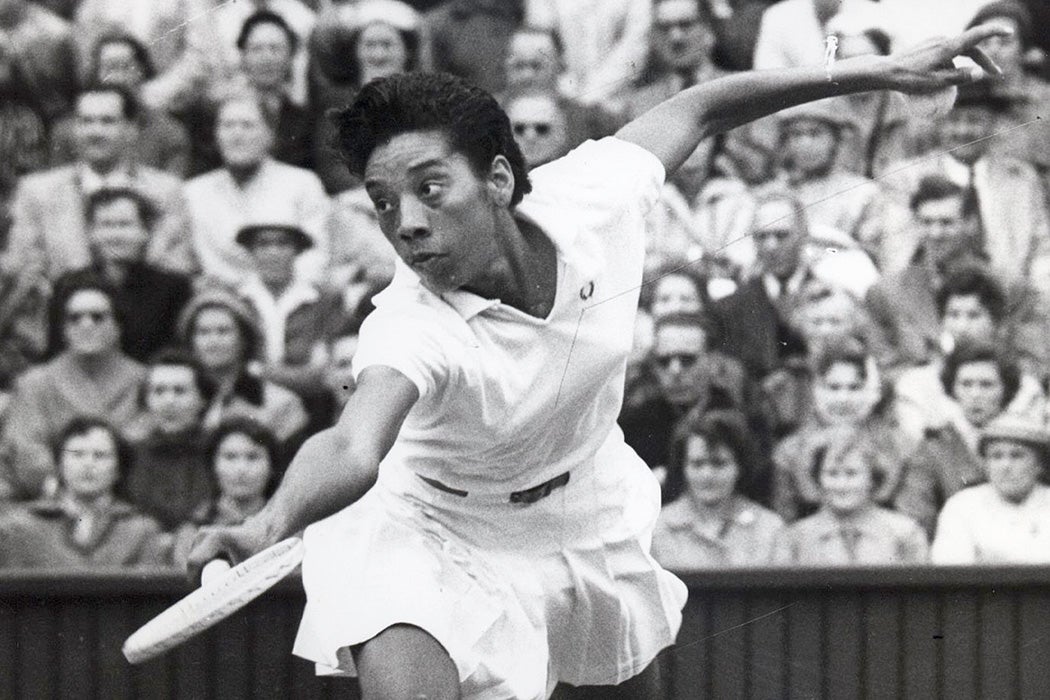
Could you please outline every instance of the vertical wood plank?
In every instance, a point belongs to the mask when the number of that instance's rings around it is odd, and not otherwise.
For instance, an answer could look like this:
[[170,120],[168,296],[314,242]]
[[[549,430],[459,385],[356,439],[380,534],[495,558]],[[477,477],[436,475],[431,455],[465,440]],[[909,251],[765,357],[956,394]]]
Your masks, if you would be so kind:
[[16,609],[16,601],[8,600],[0,600],[0,670],[0,698],[16,698],[23,694],[19,692],[21,687],[18,670],[17,651],[19,645]]
[[211,631],[219,636],[215,648],[215,697],[224,699],[249,698],[251,686],[251,673],[249,657],[253,648],[253,636],[250,618],[246,614],[246,610],[242,610],[223,621],[221,625]]
[[[167,653],[134,667],[135,687],[135,697],[164,699],[173,697],[176,686],[175,666],[171,653]],[[135,630],[167,608],[174,601],[164,597],[144,597],[135,601],[133,617]]]
[[864,631],[862,619],[862,608],[857,592],[838,592],[825,598],[825,636],[824,640],[826,677],[824,685],[826,696],[833,698],[861,698],[866,664]]
[[988,698],[1001,698],[1016,697],[1018,688],[1016,669],[1016,638],[1019,632],[1015,617],[1015,592],[1007,590],[998,589],[982,592],[979,597],[980,615],[979,659],[980,673],[980,696]]
[[683,622],[671,656],[673,663],[673,678],[674,698],[695,698],[699,700],[709,697],[708,686],[712,669],[707,659],[709,646],[706,638],[710,633],[708,622],[708,611],[711,605],[718,604],[714,595],[699,592],[690,595],[683,613]]
[[1019,611],[1020,625],[1019,638],[1020,698],[1034,698],[1044,694],[1050,689],[1050,592],[1043,589],[1026,590],[1022,597]]
[[132,608],[125,600],[108,598],[97,602],[95,607],[96,623],[95,631],[98,647],[97,657],[99,666],[97,670],[97,697],[116,700],[133,697],[134,688],[132,668],[124,658],[121,650],[124,640],[136,630],[132,618]]
[[757,700],[781,697],[787,684],[788,670],[787,640],[789,612],[792,602],[785,597],[776,597],[772,595],[759,595],[751,600],[748,612],[749,625],[748,632],[750,686],[748,696]]
[[212,629],[180,645],[169,653],[176,669],[174,675],[175,686],[173,690],[174,697],[180,700],[198,700],[202,698],[215,697],[213,690],[214,666],[213,661],[216,656],[216,631]]
[[277,689],[284,687],[288,684],[289,666],[287,658],[291,653],[291,642],[295,637],[274,634],[275,631],[286,628],[286,618],[290,616],[288,603],[283,599],[266,597],[255,603],[249,613],[253,629],[252,637],[254,644],[251,653],[252,697],[263,697],[272,696]]
[[904,682],[903,697],[930,698],[939,696],[940,655],[941,641],[935,638],[942,635],[939,609],[940,597],[935,593],[927,591],[916,591],[907,593],[904,599],[904,623],[902,633],[902,640],[904,651],[904,661],[903,676]]
[[788,684],[783,696],[801,700],[824,697],[823,681],[824,677],[824,661],[823,636],[824,614],[823,605],[819,592],[811,591],[803,591],[790,609],[788,643],[789,663]]
[[746,594],[739,592],[734,595],[721,596],[711,612],[711,627],[708,637],[712,662],[711,677],[709,683],[713,698],[744,698],[747,692],[750,662],[745,653],[748,628]]
[[864,613],[862,621],[864,629],[864,645],[866,660],[864,671],[864,697],[874,700],[902,697],[901,672],[903,665],[903,648],[901,643],[902,617],[901,599],[895,591],[877,589],[863,595]]
[[90,697],[97,695],[97,670],[100,666],[98,641],[94,628],[95,619],[92,609],[81,600],[73,599],[59,602],[52,608],[57,620],[57,638],[56,638],[58,665],[54,672],[57,677],[58,690],[61,698]]
[[942,622],[943,693],[945,697],[962,700],[978,697],[979,682],[978,648],[980,635],[977,594],[973,591],[961,590],[954,590],[943,593]]
[[19,646],[16,652],[18,657],[17,665],[22,693],[29,693],[25,697],[42,698],[54,697],[58,694],[57,674],[58,658],[57,621],[52,601],[27,597],[19,601],[17,620]]

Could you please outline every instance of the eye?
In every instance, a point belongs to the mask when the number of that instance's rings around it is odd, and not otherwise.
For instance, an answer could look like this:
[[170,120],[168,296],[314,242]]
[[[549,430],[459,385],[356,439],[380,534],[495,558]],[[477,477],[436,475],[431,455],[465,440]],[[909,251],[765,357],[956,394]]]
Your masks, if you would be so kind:
[[421,184],[420,191],[421,195],[425,198],[434,198],[441,194],[443,187],[440,183],[433,181],[428,181]]
[[388,213],[392,210],[393,206],[389,200],[381,198],[373,199],[373,204],[375,209],[378,214],[383,214]]

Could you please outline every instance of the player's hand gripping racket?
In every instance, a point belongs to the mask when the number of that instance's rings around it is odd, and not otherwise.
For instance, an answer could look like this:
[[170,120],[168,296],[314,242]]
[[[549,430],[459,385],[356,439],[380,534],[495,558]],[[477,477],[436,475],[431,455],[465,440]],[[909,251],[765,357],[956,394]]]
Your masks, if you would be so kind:
[[125,641],[122,651],[129,662],[135,664],[148,660],[178,645],[229,616],[265,592],[295,569],[302,560],[304,546],[299,538],[290,538],[271,546],[232,568],[218,560],[209,563],[202,572],[202,585],[140,628]]

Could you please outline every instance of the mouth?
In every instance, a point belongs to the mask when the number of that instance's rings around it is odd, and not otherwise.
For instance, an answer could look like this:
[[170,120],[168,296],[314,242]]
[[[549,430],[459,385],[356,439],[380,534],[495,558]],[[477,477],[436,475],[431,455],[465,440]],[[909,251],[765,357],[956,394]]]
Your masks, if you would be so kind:
[[446,257],[444,254],[432,252],[417,252],[410,255],[408,259],[409,264],[414,267],[419,266],[425,266],[429,263],[435,260]]

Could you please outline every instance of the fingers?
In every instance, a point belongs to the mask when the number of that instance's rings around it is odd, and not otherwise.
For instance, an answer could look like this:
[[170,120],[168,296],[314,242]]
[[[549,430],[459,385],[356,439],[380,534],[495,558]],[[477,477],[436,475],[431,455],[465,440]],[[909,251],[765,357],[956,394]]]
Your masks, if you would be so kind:
[[972,83],[981,78],[983,73],[973,66],[956,68],[940,70],[933,73],[934,80],[940,83],[940,87],[953,85],[958,86]]
[[997,36],[1007,36],[1011,34],[1011,30],[1003,26],[997,26],[986,24],[982,24],[971,28],[956,37],[954,44],[956,55],[968,55],[970,50],[986,39]]
[[986,74],[994,76],[1001,76],[1002,72],[999,66],[979,47],[974,46],[962,54],[975,62]]
[[231,558],[225,548],[221,530],[205,527],[198,532],[194,539],[191,550],[187,558],[187,577],[195,586],[200,583],[202,570],[206,564],[215,559],[220,558],[230,560]]

